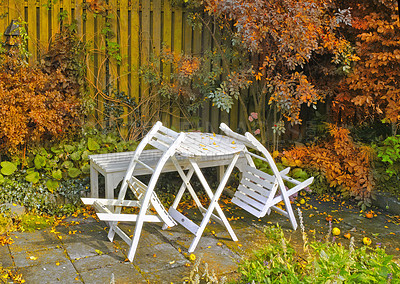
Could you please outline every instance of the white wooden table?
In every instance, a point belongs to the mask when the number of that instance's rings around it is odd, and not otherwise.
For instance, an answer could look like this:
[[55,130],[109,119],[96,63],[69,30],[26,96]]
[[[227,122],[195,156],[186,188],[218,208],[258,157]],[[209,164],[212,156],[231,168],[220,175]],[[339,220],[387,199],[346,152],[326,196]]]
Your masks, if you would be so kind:
[[[203,233],[206,226],[211,218],[222,224],[227,230],[234,241],[238,240],[229,223],[218,203],[218,201],[234,168],[237,163],[241,153],[245,150],[245,145],[236,141],[232,138],[225,136],[207,133],[191,132],[186,134],[186,137],[181,144],[176,150],[176,155],[171,158],[183,181],[182,185],[172,205],[169,209],[169,213],[175,221],[183,226],[195,235],[195,237],[190,246],[188,251],[193,253]],[[228,156],[230,159],[228,165],[217,189],[213,192],[210,187],[199,166],[199,162],[205,158],[211,159],[215,161],[219,159],[224,159]],[[196,224],[177,210],[181,198],[186,189],[187,189],[193,198],[197,206],[204,216],[200,225]],[[190,183],[190,179],[195,172],[211,201],[207,209],[203,207],[193,188]],[[187,157],[190,163],[189,171],[185,174],[181,168],[179,159],[176,158],[180,156]],[[214,214],[214,209],[217,214]]]
[[[90,163],[90,175],[91,191],[90,198],[99,198],[99,192],[98,177],[100,173],[105,179],[105,198],[112,199],[114,198],[114,190],[124,177],[127,169],[135,152],[125,152],[102,154],[89,155]],[[232,158],[232,154],[231,154],[214,157],[212,156],[203,156],[198,161],[199,168],[215,167],[219,167],[219,175],[224,173],[224,166],[228,165]],[[142,156],[143,161],[151,167],[155,168],[163,152],[155,148],[150,150],[144,150]],[[149,169],[139,164],[135,169],[135,176],[148,175],[152,173]],[[191,166],[186,156],[177,156],[179,163],[184,169],[187,169]],[[167,162],[162,171],[163,173],[176,171],[175,165],[170,161]],[[245,156],[241,155],[239,159],[245,161]],[[219,180],[223,179],[220,175]]]

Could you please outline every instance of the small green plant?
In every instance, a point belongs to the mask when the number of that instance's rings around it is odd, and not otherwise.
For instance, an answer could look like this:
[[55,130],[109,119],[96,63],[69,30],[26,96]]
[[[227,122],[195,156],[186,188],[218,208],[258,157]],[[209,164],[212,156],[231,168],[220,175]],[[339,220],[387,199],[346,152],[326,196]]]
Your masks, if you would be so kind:
[[251,258],[243,260],[239,265],[239,272],[242,276],[242,281],[246,283],[254,281],[256,283],[299,283],[302,275],[302,260],[296,253],[290,244],[285,238],[283,232],[279,226],[275,227],[268,227],[265,231],[271,241],[261,249],[254,252]]
[[0,212],[0,235],[2,235],[10,231],[11,231],[13,224],[12,219],[5,215],[6,214],[1,214]]
[[217,277],[214,271],[209,271],[207,263],[204,263],[204,267],[200,267],[201,259],[201,257],[198,257],[195,262],[191,271],[188,277],[183,278],[184,283],[199,284],[222,284],[227,283],[227,278],[224,276],[220,277],[222,278]]
[[313,240],[309,241],[301,217],[300,224],[304,244],[303,251],[295,251],[279,226],[266,227],[265,231],[270,241],[261,250],[255,251],[251,257],[242,261],[239,265],[239,271],[241,275],[240,283],[398,283],[400,280],[400,266],[393,261],[393,256],[386,254],[384,249],[378,247],[374,248],[366,245],[359,248],[354,247],[354,238],[351,239],[350,244],[348,248],[340,244],[334,242],[334,238],[330,241],[330,232],[324,241]]
[[400,171],[400,135],[395,135],[397,136],[392,136],[385,139],[380,146],[375,147],[377,153],[377,157],[385,164],[386,168],[386,173],[391,177],[395,175],[399,175]]
[[54,224],[55,220],[55,218],[51,216],[47,216],[38,214],[31,212],[30,213],[24,214],[17,218],[14,218],[17,228],[17,230],[24,232],[32,232],[36,230],[38,230],[50,227]]
[[376,157],[374,165],[374,174],[377,181],[376,184],[377,189],[396,194],[400,192],[399,188],[400,168],[400,135],[396,135],[387,138],[382,142],[372,147],[375,151]]

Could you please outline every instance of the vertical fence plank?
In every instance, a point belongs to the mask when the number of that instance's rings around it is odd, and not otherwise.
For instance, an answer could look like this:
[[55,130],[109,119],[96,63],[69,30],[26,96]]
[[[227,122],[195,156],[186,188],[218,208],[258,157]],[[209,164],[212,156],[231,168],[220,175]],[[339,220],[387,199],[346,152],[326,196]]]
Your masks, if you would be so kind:
[[[182,49],[185,55],[191,55],[192,53],[192,42],[193,30],[192,25],[188,23],[187,19],[188,15],[188,12],[184,12],[183,15],[182,26],[183,30]],[[181,111],[181,118],[182,116],[181,123],[183,129],[180,129],[185,131],[192,127],[191,124],[194,122],[195,118],[195,114]],[[189,121],[189,123],[186,122]]]
[[[209,99],[206,99],[203,104],[202,107],[201,125],[203,129],[203,131],[207,131],[206,132],[210,131],[211,126],[210,119],[210,104],[211,104]],[[208,30],[204,27],[203,26],[203,31],[202,33],[203,37],[202,39],[203,43],[202,50],[203,54],[210,51],[211,49],[211,35]],[[211,69],[211,63],[209,62],[207,63],[207,67],[210,71]]]
[[[176,8],[173,13],[173,40],[172,38],[173,46],[173,50],[175,54],[181,54],[182,52],[183,44],[182,46],[183,30],[183,21],[182,23],[183,17],[183,13],[182,8]],[[180,128],[180,118],[181,116],[179,107],[175,106],[172,109],[172,127],[176,128],[178,131]]]
[[[152,50],[152,54],[156,60],[157,72],[162,72],[160,58],[161,45],[162,17],[162,0],[153,0],[152,11],[152,45],[151,43]],[[154,109],[161,110],[163,101],[158,95],[154,100]],[[153,123],[161,119],[159,111],[158,110],[153,118]]]
[[[163,19],[162,28],[163,40],[163,44],[167,49],[171,49],[172,47],[172,9],[171,5],[170,0],[164,0],[163,11]],[[162,67],[163,69],[163,74],[164,78],[170,78],[171,72],[171,66],[170,64],[166,64],[164,63]],[[170,127],[171,123],[171,118],[169,114],[169,110],[168,112],[164,112],[162,118],[163,123],[168,127]]]
[[[151,5],[150,1],[146,0],[142,0],[141,35],[141,65],[148,64],[151,48]],[[143,107],[141,108],[142,112],[142,116],[147,123],[150,116],[151,110],[150,105],[146,101],[149,97],[149,86],[145,83],[143,79],[142,79],[140,84],[141,88],[141,103],[143,103]]]
[[[121,62],[119,72],[119,82],[120,91],[124,92],[127,95],[129,95],[128,84],[128,75],[129,71],[128,56],[129,41],[128,18],[129,15],[128,10],[128,0],[120,0],[118,10],[119,10],[118,27],[118,31],[117,29],[118,34],[120,49],[121,58]],[[124,106],[124,115],[123,113],[124,126],[128,125],[128,112],[127,114],[128,109]],[[128,128],[124,127],[124,131]]]
[[76,28],[78,36],[83,37],[84,32],[83,31],[83,13],[84,3],[78,0],[73,0],[73,4],[72,7],[74,10],[74,19],[76,22],[77,26]]
[[6,0],[0,0],[0,34],[1,34],[0,38],[3,42],[4,40],[4,36],[3,34],[9,23],[8,22],[8,1]]
[[239,102],[236,100],[233,105],[231,110],[229,114],[229,118],[228,120],[231,127],[231,129],[236,130],[238,126],[239,120],[238,121],[239,113]]
[[48,1],[46,0],[40,0],[39,5],[39,41],[38,45],[39,51],[39,57],[43,55],[41,52],[47,50],[48,45],[49,41],[49,30],[50,26],[49,19],[48,14],[49,16],[49,10],[48,5],[47,7]]
[[129,39],[128,28],[128,0],[120,0],[119,15],[119,27],[118,31],[120,40],[120,49],[121,59],[120,72],[119,76],[120,78],[120,89],[128,95],[128,81],[127,79],[129,71],[128,58]]
[[106,22],[106,14],[97,13],[95,14],[94,37],[94,51],[95,49],[94,60],[95,76],[96,84],[97,100],[98,116],[99,124],[104,128],[108,122],[104,114],[105,104],[105,99],[108,94],[106,87],[109,82],[107,82],[108,77],[106,77],[107,70],[106,49],[106,41],[104,33]]
[[153,33],[152,48],[155,55],[158,56],[160,55],[161,43],[161,34],[162,24],[161,17],[162,1],[160,0],[153,0]]
[[20,20],[19,19],[25,20],[25,10],[24,12],[25,6],[25,1],[23,0],[9,0],[8,5],[9,3],[9,17],[8,22],[10,23],[12,19],[16,20]]
[[[96,39],[95,35],[97,30],[96,27],[96,23],[95,14],[87,9],[84,11],[85,17],[84,15],[85,21],[85,38],[88,54],[86,57],[87,73],[87,79],[90,89],[90,93],[93,99],[97,104],[98,100],[98,96],[101,96],[98,92],[97,85],[97,58],[98,54],[96,48],[98,44],[95,43]],[[99,123],[98,119],[99,115],[99,112],[96,108],[93,118],[95,123]]]
[[65,15],[65,17],[63,21],[64,24],[71,24],[72,22],[72,15],[73,17],[71,10],[72,7],[71,0],[62,0],[62,6],[63,12]]
[[[119,45],[118,30],[118,6],[119,1],[115,0],[109,0],[109,5],[112,7],[107,16],[108,18],[104,19],[104,21],[100,29],[104,28],[107,22],[110,26],[111,31],[112,35],[109,39],[108,45],[110,45],[113,51],[115,47]],[[120,90],[120,66],[118,61],[116,57],[118,54],[116,53],[111,55],[108,62],[110,75],[110,86],[105,86],[111,88],[110,91],[113,89]],[[101,37],[101,31],[99,35]],[[105,72],[107,70],[103,69]]]
[[[94,18],[91,12],[89,12],[86,6],[82,6],[81,14],[82,13],[81,19],[82,19],[81,25],[82,38],[85,43],[85,46],[87,50],[87,53],[85,57],[86,69],[86,81],[88,85],[89,89],[89,94],[95,101],[96,97],[95,88],[94,89],[95,84],[94,61],[93,49],[94,31]],[[89,118],[89,122],[91,126],[95,126],[97,121],[96,120],[96,111],[91,113]]]
[[[202,48],[202,39],[203,33],[202,35],[202,30],[199,26],[195,26],[193,29],[193,41],[192,54],[197,57],[199,57],[201,56]],[[201,127],[202,110],[203,109],[199,108],[196,114],[198,116],[198,120],[195,126],[197,128]],[[197,82],[200,83],[202,82]]]
[[59,15],[61,11],[61,6],[60,1],[55,1],[54,3],[53,1],[51,12],[51,38],[54,38],[55,34],[59,31],[60,27],[59,23]]
[[28,28],[27,31],[29,36],[28,43],[28,50],[31,55],[29,61],[33,63],[37,60],[37,17],[36,10],[37,4],[36,0],[28,0],[28,5],[27,7],[28,11],[27,24]]
[[183,15],[184,15],[183,22],[183,45],[184,43],[183,49],[186,55],[187,54],[191,54],[192,52],[192,36],[193,30],[192,26],[186,21],[188,14],[186,11]]
[[130,81],[130,91],[131,97],[135,98],[137,103],[139,102],[140,92],[139,85],[140,83],[138,74],[140,62],[140,54],[139,43],[140,45],[139,36],[140,25],[139,10],[139,0],[131,0],[130,25],[130,49],[129,68],[131,72]]

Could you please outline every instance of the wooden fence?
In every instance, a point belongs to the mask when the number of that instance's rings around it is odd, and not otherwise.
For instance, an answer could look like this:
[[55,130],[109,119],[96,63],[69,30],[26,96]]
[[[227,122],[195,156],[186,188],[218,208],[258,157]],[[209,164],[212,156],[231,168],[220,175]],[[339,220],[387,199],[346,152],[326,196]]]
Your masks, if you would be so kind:
[[[90,55],[87,59],[87,72],[92,91],[97,103],[98,120],[102,120],[103,100],[101,93],[106,86],[107,80],[111,80],[112,85],[121,91],[138,100],[146,96],[146,85],[139,79],[138,70],[142,63],[147,61],[152,53],[159,54],[163,43],[175,52],[181,52],[198,55],[212,46],[212,37],[203,29],[193,28],[186,21],[187,12],[181,8],[171,7],[171,3],[167,0],[51,0],[0,0],[0,31],[4,31],[11,21],[19,18],[26,22],[27,32],[29,36],[28,48],[32,56],[30,60],[34,61],[40,58],[41,52],[45,51],[50,41],[59,30],[60,26],[60,21],[69,22],[74,18],[77,22],[78,34],[88,47]],[[219,122],[229,123],[235,130],[243,119],[239,104],[235,105],[230,113],[222,112],[206,101],[199,112],[200,122],[198,126],[207,131],[218,131]],[[179,118],[179,111],[174,109],[175,115],[163,116],[163,122],[178,129],[186,129],[183,119]],[[106,62],[106,50],[114,44],[118,44],[120,51],[120,65],[113,60]],[[105,40],[104,33],[109,29],[116,35]]]

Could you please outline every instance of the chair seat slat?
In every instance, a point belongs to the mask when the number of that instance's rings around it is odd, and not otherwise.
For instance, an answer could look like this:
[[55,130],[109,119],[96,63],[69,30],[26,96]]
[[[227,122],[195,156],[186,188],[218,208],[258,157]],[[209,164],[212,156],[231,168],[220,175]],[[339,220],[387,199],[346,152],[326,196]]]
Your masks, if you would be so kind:
[[247,195],[261,203],[265,203],[267,201],[268,197],[264,197],[266,196],[260,194],[252,188],[249,188],[245,186],[242,184],[240,184],[236,192],[239,192]]
[[263,196],[269,197],[271,190],[272,190],[274,185],[269,183],[269,181],[267,184],[263,185],[268,187],[264,187],[261,185],[257,183],[255,183],[243,177],[240,183],[240,184],[244,185],[247,187],[251,188],[256,191]]
[[275,177],[260,170],[256,168],[249,165],[247,165],[244,169],[245,171],[254,176],[256,176],[263,180],[266,180],[272,183],[276,182],[275,181]]
[[261,217],[261,210],[254,208],[256,207],[251,206],[247,203],[245,202],[241,199],[236,196],[232,198],[232,203],[233,203],[245,210],[256,217],[259,218]]

